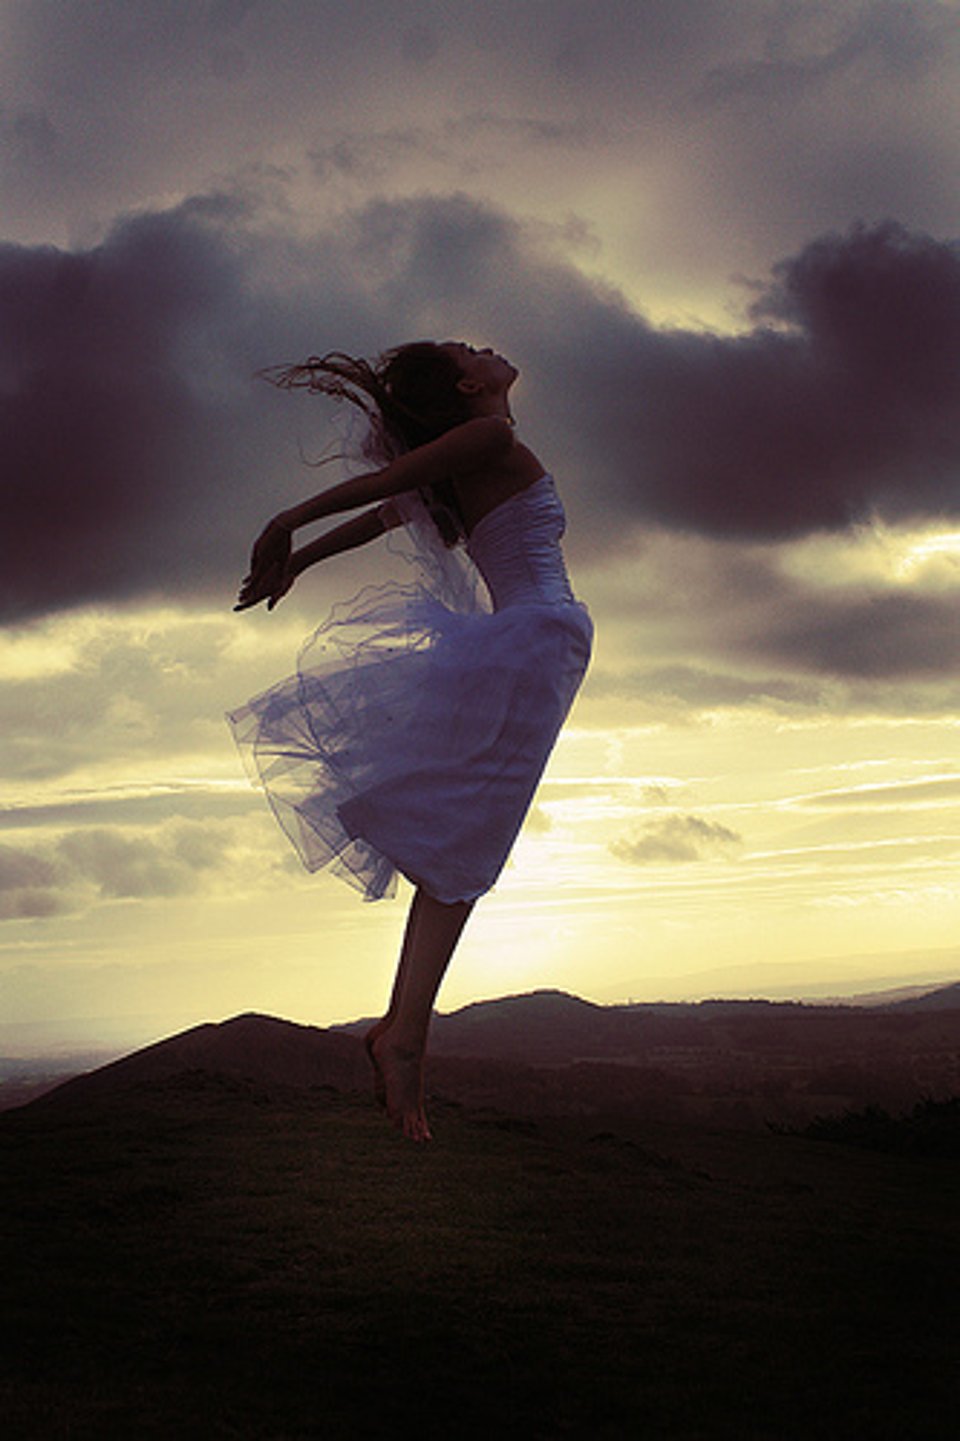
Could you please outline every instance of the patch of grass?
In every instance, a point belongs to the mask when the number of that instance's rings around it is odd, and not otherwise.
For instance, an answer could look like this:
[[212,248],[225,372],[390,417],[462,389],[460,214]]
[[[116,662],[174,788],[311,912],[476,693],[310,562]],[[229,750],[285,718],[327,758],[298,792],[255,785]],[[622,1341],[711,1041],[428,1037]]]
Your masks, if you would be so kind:
[[907,1113],[895,1117],[875,1104],[856,1110],[849,1109],[836,1116],[818,1116],[802,1127],[771,1126],[771,1129],[782,1134],[797,1134],[813,1140],[824,1141],[902,1156],[915,1157],[960,1159],[960,1096],[943,1100],[923,1098]]
[[118,1099],[76,1118],[15,1111],[0,1120],[0,1265],[5,1291],[0,1328],[0,1404],[5,1437],[47,1441],[117,1438],[374,1438],[408,1430],[423,1437],[656,1438],[944,1437],[943,1421],[959,1402],[954,1349],[958,1168],[909,1163],[766,1135],[549,1125],[518,1130],[454,1106],[435,1110],[436,1144],[420,1149],[403,1142],[364,1101],[328,1092],[272,1099],[195,1085]]

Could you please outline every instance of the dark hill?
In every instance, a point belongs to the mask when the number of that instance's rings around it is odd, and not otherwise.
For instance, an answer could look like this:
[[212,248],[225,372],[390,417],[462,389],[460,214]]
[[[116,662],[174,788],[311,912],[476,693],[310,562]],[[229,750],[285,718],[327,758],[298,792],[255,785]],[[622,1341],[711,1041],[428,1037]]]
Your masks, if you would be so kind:
[[[787,1136],[650,1120],[514,1122],[511,1117],[437,1104],[433,1147],[411,1147],[386,1127],[369,1102],[313,1083],[363,1059],[356,1039],[245,1015],[220,1026],[200,1027],[79,1081],[55,1098],[0,1115],[0,1405],[4,1441],[317,1441],[370,1441],[414,1435],[424,1441],[618,1441],[637,1435],[671,1441],[940,1441],[954,1433],[960,1398],[956,1337],[960,1167]],[[522,1073],[585,1093],[595,1070],[572,1065]],[[508,1064],[440,1058],[437,1075],[506,1075]],[[610,1064],[600,1073],[629,1078],[640,1068]],[[281,1075],[283,1085],[248,1079]]]
[[[554,990],[475,1004],[434,1020],[428,1076],[430,1095],[465,1105],[527,1116],[606,1115],[701,1121],[756,1127],[770,1121],[799,1125],[816,1115],[875,1104],[898,1112],[925,1095],[944,1097],[960,1093],[960,1009],[826,1007],[757,1001],[603,1007]],[[59,1086],[30,1104],[61,1109],[177,1083],[188,1086],[208,1076],[274,1096],[282,1088],[303,1093],[324,1087],[367,1094],[371,1079],[357,1032],[367,1023],[327,1030],[260,1015],[241,1015],[225,1022],[198,1026]]]
[[666,1003],[599,1006],[559,992],[545,991],[474,1004],[435,1019],[430,1042],[435,1055],[483,1056],[539,1066],[556,1066],[584,1060],[612,1060],[640,1064],[681,1063],[684,1054],[745,1059],[778,1053],[810,1058],[849,1059],[852,1055],[883,1051],[891,1055],[903,1047],[937,1050],[945,1040],[960,1041],[960,1010],[951,1016],[945,1004],[925,1008],[940,1015],[913,1014],[916,1008],[863,1008],[847,1006],[816,1006],[792,1002],[709,1000],[696,1003]]
[[[246,1014],[218,1024],[204,1024],[150,1046],[89,1073],[75,1077],[29,1103],[26,1109],[65,1112],[89,1111],[103,1102],[135,1107],[141,1098],[177,1089],[182,1094],[219,1087],[254,1094],[265,1100],[330,1089],[344,1093],[369,1093],[372,1077],[358,1035],[301,1025],[264,1015]],[[637,1114],[650,1110],[661,1116],[678,1114],[670,1100],[671,1082],[660,1072],[641,1066],[602,1063],[588,1067],[563,1063],[546,1068],[501,1057],[517,1047],[500,1042],[500,1055],[434,1055],[429,1066],[430,1096],[461,1105],[529,1115],[596,1114]],[[495,1028],[491,1028],[492,1050],[497,1047]]]
[[285,1087],[301,1090],[324,1086],[342,1090],[353,1090],[368,1086],[369,1076],[361,1045],[355,1037],[249,1012],[220,1023],[206,1023],[158,1042],[93,1071],[75,1077],[35,1100],[32,1107],[64,1107],[148,1089],[178,1076],[201,1073],[264,1087]]
[[891,1010],[920,1012],[938,1010],[960,1009],[960,981],[947,986],[901,1001],[893,1003],[887,1008]]
[[438,1016],[432,1034],[433,1054],[497,1058],[540,1065],[566,1064],[586,1056],[600,1055],[606,1059],[628,1053],[636,1030],[634,1019],[622,1008],[605,1008],[560,991],[548,990],[472,1004],[452,1013]]

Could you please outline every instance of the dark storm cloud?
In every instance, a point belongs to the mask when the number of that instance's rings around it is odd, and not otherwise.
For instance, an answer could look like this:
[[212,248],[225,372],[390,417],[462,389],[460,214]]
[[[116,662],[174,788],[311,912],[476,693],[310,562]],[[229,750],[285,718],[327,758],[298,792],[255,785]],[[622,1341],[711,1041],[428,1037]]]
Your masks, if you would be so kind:
[[[644,581],[634,615],[648,625],[659,617],[667,626],[671,644],[687,657],[684,666],[646,666],[608,682],[616,692],[672,699],[701,708],[759,704],[772,708],[867,709],[903,713],[903,706],[955,712],[960,691],[960,628],[957,623],[960,586],[925,589],[920,585],[856,578],[856,545],[846,558],[821,559],[812,574],[795,574],[789,546],[739,546],[670,541],[663,536],[643,553]],[[629,585],[620,583],[612,599],[611,614],[630,613]],[[658,612],[656,590],[664,597]]]
[[19,170],[27,174],[34,166],[48,164],[57,152],[60,138],[48,114],[43,110],[32,108],[23,108],[12,110],[0,104],[0,142],[2,146],[4,167],[15,173]]
[[[291,479],[295,403],[251,381],[256,366],[339,346],[369,353],[406,336],[461,334],[505,348],[522,366],[521,415],[562,460],[580,533],[596,546],[622,540],[631,526],[652,525],[715,536],[785,539],[843,526],[866,515],[939,516],[960,509],[960,406],[956,378],[960,349],[960,254],[955,246],[890,225],[821,238],[781,265],[754,300],[755,329],[734,337],[653,328],[613,293],[590,283],[500,212],[462,197],[373,204],[306,241],[283,236],[241,195],[191,200],[172,211],[122,220],[98,248],[74,253],[10,246],[0,248],[0,449],[4,465],[3,614],[8,620],[93,600],[222,589],[234,581],[252,531],[275,506],[318,484],[308,471]],[[804,618],[789,643],[796,652],[843,667],[845,643]],[[934,602],[891,597],[871,618],[903,632]],[[307,402],[320,433],[327,408]]]
[[933,685],[947,706],[955,708],[960,667],[960,628],[957,623],[960,588],[925,590],[919,587],[825,575],[820,582],[790,573],[788,552],[771,547],[763,551],[730,547],[721,549],[712,578],[707,567],[697,572],[676,603],[685,611],[688,644],[711,655],[714,665],[722,659],[753,674],[758,666],[799,682],[770,692],[770,699],[802,703],[805,690],[811,703],[830,704],[831,694],[819,682],[836,680],[866,698],[880,695],[887,684],[907,682],[921,689]]
[[776,268],[774,284],[754,302],[755,330],[732,339],[677,332],[623,334],[604,368],[606,403],[623,417],[610,436],[618,463],[634,472],[633,502],[645,516],[671,526],[719,536],[783,538],[842,527],[875,511],[894,517],[955,513],[960,499],[960,397],[955,382],[960,354],[960,250],[889,224],[820,239]]
[[231,460],[228,424],[243,421],[223,400],[218,364],[238,338],[223,331],[243,315],[244,295],[228,247],[182,216],[146,216],[120,225],[95,251],[71,254],[47,248],[0,247],[0,442],[4,491],[2,613],[13,617],[82,601],[162,590],[210,547],[210,534],[227,499],[217,469]]
[[837,675],[854,680],[924,679],[955,674],[960,663],[960,628],[958,624],[958,597],[912,595],[901,592],[855,593],[848,597],[824,597],[797,590],[794,606],[783,606],[776,615],[756,617],[753,633],[743,636],[742,648],[805,670]]

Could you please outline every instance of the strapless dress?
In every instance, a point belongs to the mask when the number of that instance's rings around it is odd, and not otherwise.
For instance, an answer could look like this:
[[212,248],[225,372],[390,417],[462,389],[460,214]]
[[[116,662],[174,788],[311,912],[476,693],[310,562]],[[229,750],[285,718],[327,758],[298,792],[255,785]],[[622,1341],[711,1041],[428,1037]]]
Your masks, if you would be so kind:
[[552,478],[546,475],[486,514],[474,528],[465,547],[489,594],[492,609],[452,610],[421,584],[370,587],[317,630],[301,650],[297,673],[228,715],[250,773],[263,787],[278,820],[311,872],[327,866],[373,900],[395,893],[398,872],[444,903],[475,898],[491,888],[502,870],[589,661],[593,630],[587,609],[572,594],[561,550],[565,516]]

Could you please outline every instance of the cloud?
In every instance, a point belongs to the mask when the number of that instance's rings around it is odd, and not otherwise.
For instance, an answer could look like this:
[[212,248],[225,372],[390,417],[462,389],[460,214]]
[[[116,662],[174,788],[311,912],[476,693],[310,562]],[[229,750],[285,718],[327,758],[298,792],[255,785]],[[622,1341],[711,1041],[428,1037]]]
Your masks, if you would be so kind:
[[0,844],[0,919],[15,920],[83,912],[98,904],[115,901],[149,901],[204,894],[250,894],[296,872],[291,855],[278,849],[275,830],[266,811],[240,823],[221,818],[161,820],[152,826],[135,825],[136,809],[132,807],[123,825],[74,826],[30,844]]
[[23,919],[57,914],[63,907],[54,888],[60,883],[61,869],[51,860],[28,850],[0,844],[0,919]]
[[899,517],[955,513],[960,502],[960,405],[954,380],[960,352],[960,248],[889,224],[821,238],[775,268],[773,282],[754,302],[755,329],[736,337],[646,332],[625,322],[618,345],[604,367],[604,422],[619,465],[635,474],[630,500],[636,513],[670,527],[734,538],[786,538],[840,528],[874,513]]
[[182,828],[161,843],[147,836],[128,836],[106,828],[71,831],[58,842],[57,851],[75,878],[92,882],[102,898],[121,898],[167,896],[190,893],[197,888],[201,872],[217,864],[221,854],[209,837]]
[[19,170],[26,171],[37,165],[47,163],[54,155],[59,145],[59,136],[46,111],[32,108],[23,108],[11,110],[0,104],[0,136],[4,143],[4,158],[6,166],[15,172]]
[[728,853],[743,842],[741,836],[727,827],[692,814],[682,814],[657,818],[629,835],[610,842],[609,850],[618,859],[635,865],[695,862]]
[[[892,224],[822,238],[777,266],[771,284],[754,300],[755,330],[733,337],[659,329],[545,250],[507,215],[464,198],[377,203],[304,241],[285,238],[267,224],[252,199],[213,196],[119,222],[102,246],[75,253],[7,246],[0,249],[0,433],[7,466],[2,613],[9,619],[86,602],[154,594],[195,594],[229,585],[271,500],[289,499],[293,402],[257,388],[250,378],[259,361],[300,357],[327,343],[374,351],[404,335],[461,333],[498,340],[525,368],[521,403],[568,461],[571,477],[590,484],[590,503],[577,516],[597,547],[644,523],[720,537],[785,539],[844,526],[865,514],[938,515],[960,509],[960,403],[954,377],[960,350],[960,251]],[[304,473],[297,490],[314,489],[314,477]],[[313,403],[318,431],[328,410]]]
[[723,63],[708,70],[703,89],[704,98],[725,103],[733,100],[780,101],[790,97],[817,97],[835,81],[847,82],[860,71],[887,84],[913,78],[938,66],[944,47],[957,33],[956,19],[944,4],[918,0],[893,5],[884,0],[852,7],[841,5],[830,7],[833,13],[805,14],[799,6],[791,13],[781,6],[770,7],[767,52],[765,56]]
[[[956,674],[960,656],[960,636],[956,623],[960,586],[936,582],[931,588],[858,573],[856,541],[846,551],[846,564],[833,573],[821,567],[829,563],[829,552],[809,574],[790,566],[797,553],[781,546],[710,548],[682,588],[688,640],[702,653],[710,652],[714,667],[721,658],[737,672],[755,675],[759,666],[799,682],[792,699],[826,705],[842,697],[831,688],[831,681],[864,692],[895,682],[938,687],[956,698]],[[791,700],[789,689],[780,691],[781,700]]]
[[318,142],[305,152],[312,174],[323,186],[345,181],[359,193],[364,189],[394,188],[399,176],[428,164],[454,188],[466,180],[501,166],[504,146],[522,148],[525,153],[546,151],[545,162],[555,158],[550,152],[559,151],[566,155],[593,148],[611,139],[607,128],[579,117],[571,121],[549,120],[522,113],[506,115],[480,109],[430,124],[406,124],[380,130],[352,125],[341,128],[328,127],[318,135]]
[[602,643],[587,682],[585,699],[603,704],[627,698],[649,719],[692,719],[714,710],[761,708],[771,714],[837,716],[852,712],[895,715],[960,713],[960,635],[956,622],[960,593],[955,567],[904,568],[900,560],[916,548],[915,532],[865,528],[799,544],[741,544],[659,532],[644,544],[634,566],[597,564],[577,572],[584,596],[597,606]]
[[952,808],[960,797],[960,776],[939,776],[912,782],[865,784],[806,795],[797,803],[819,809],[839,807],[849,810],[864,807],[900,811],[905,807],[926,807],[947,806]]
[[48,856],[15,846],[0,845],[0,920],[12,919],[16,920],[52,916],[68,908],[59,893],[63,878],[63,868]]
[[[197,757],[220,754],[213,776],[224,774],[221,764],[238,762],[223,718],[224,712],[291,670],[307,623],[299,611],[270,618],[275,623],[243,626],[243,618],[227,614],[224,596],[224,612],[136,609],[113,614],[85,611],[50,618],[0,635],[0,673],[6,674],[0,700],[0,724],[5,740],[0,759],[4,790],[0,824],[26,824],[32,806],[39,824],[51,822],[50,804],[75,820],[81,811],[110,819],[118,806],[128,815],[132,794],[145,818],[169,812],[194,812],[211,805],[221,814],[242,804],[237,796],[209,792],[210,760],[198,774]],[[35,786],[56,777],[71,777],[72,795],[61,793],[37,812]]]
[[784,676],[761,677],[708,670],[697,665],[679,664],[619,673],[591,671],[590,692],[594,699],[604,699],[611,696],[639,700],[649,709],[682,707],[699,714],[705,711],[756,706],[781,711],[816,709],[825,703],[824,687],[820,681]]
[[[260,812],[263,805],[262,795],[238,780],[236,785],[215,786],[203,783],[159,783],[147,786],[103,786],[94,794],[69,794],[44,803],[0,806],[0,829],[18,832],[30,829],[47,829],[84,822],[107,824],[152,824],[175,817],[201,820]],[[118,766],[126,758],[117,755]]]
[[960,658],[956,596],[934,596],[864,591],[854,587],[849,595],[820,596],[797,589],[799,604],[792,613],[787,607],[773,617],[756,616],[753,634],[743,637],[742,648],[805,670],[864,680],[947,678],[955,674]]
[[[93,252],[62,253],[49,248],[0,247],[0,307],[4,336],[0,359],[0,432],[5,474],[2,608],[8,618],[96,599],[161,591],[200,565],[218,509],[228,511],[228,482],[236,453],[228,438],[230,423],[257,452],[256,435],[222,393],[243,361],[243,342],[219,329],[242,315],[243,294],[229,248],[203,224],[183,213],[129,219]],[[229,355],[227,377],[216,372]]]
[[378,0],[351,0],[350,6],[287,0],[282,4],[183,4],[176,0],[61,0],[54,6],[18,5],[5,28],[0,77],[10,123],[24,116],[35,132],[28,162],[18,139],[6,145],[4,233],[22,241],[100,239],[115,215],[208,190],[252,169],[282,171],[291,179],[290,227],[379,198],[420,196],[460,188],[542,224],[570,218],[602,235],[601,269],[670,316],[728,314],[730,274],[761,274],[769,263],[823,229],[891,214],[934,233],[954,228],[958,18],[955,7],[932,0],[845,0],[799,5],[793,0],[651,0],[584,6],[582,1],[445,0],[443,5],[386,7]]

